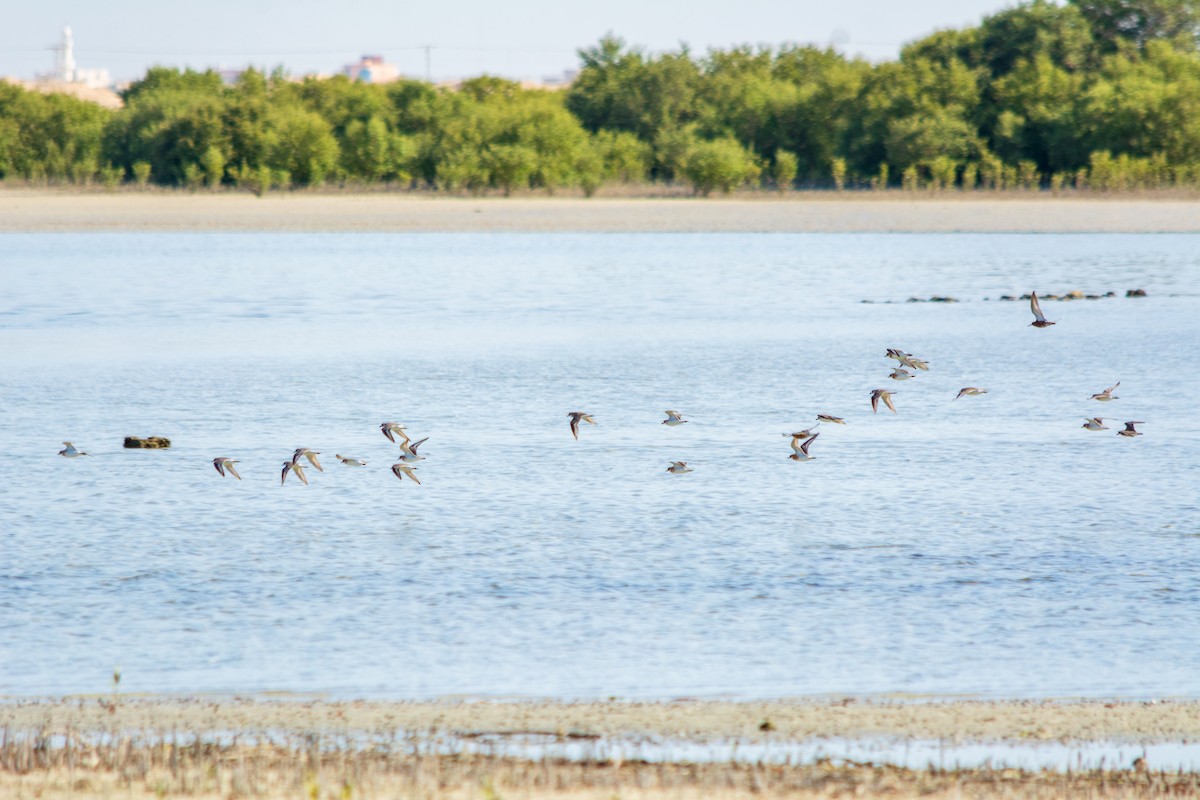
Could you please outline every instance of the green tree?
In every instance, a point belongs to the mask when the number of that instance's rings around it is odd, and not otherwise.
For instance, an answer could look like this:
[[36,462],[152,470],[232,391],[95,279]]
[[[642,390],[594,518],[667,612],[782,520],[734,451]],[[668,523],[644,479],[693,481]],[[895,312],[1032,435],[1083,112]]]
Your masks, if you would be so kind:
[[714,189],[726,193],[759,176],[760,169],[753,156],[735,140],[726,138],[710,141],[701,141],[694,143],[687,153],[682,172],[697,194],[708,196]]

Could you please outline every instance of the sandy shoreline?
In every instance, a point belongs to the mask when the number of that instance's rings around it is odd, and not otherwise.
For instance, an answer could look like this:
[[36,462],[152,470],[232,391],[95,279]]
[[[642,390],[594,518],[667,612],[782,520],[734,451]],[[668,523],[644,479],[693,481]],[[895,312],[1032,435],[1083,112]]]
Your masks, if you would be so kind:
[[1150,742],[1196,740],[1200,735],[1200,701],[935,701],[925,702],[862,700],[821,701],[787,700],[752,702],[706,701],[651,702],[473,701],[307,701],[269,698],[127,697],[94,696],[0,701],[0,729],[17,730],[98,731],[113,730],[212,732],[266,730],[344,735],[365,731],[398,730],[417,733],[435,730],[449,735],[506,734],[535,732],[576,737],[659,737],[701,742],[735,738],[747,741],[797,740],[814,737],[893,737],[955,741],[1107,741]]
[[1039,233],[1200,232],[1200,201],[1168,197],[1131,199],[1127,196],[934,195],[801,193],[781,199],[764,194],[730,198],[453,198],[398,194],[281,194],[258,198],[250,194],[162,192],[75,193],[17,188],[0,188],[0,233],[62,232],[245,231],[310,232],[771,232],[1034,232]]

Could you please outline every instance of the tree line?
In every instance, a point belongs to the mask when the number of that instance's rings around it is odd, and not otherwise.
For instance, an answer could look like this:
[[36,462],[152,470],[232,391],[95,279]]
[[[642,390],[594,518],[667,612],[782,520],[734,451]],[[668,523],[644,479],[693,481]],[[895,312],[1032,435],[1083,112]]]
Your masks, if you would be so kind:
[[875,64],[825,48],[799,46],[649,53],[610,35],[580,53],[579,75],[566,90],[533,89],[487,75],[448,89],[413,80],[370,86],[341,77],[293,79],[250,70],[229,86],[214,72],[154,68],[122,92],[123,107],[114,111],[64,95],[37,93],[0,83],[0,178],[13,182],[247,188],[253,190],[326,185],[384,185],[468,192],[577,188],[589,195],[605,184],[655,182],[687,185],[701,195],[748,185],[772,188],[1095,188],[1200,187],[1200,0],[1034,0],[987,17],[976,27],[939,31],[904,47],[896,60]]

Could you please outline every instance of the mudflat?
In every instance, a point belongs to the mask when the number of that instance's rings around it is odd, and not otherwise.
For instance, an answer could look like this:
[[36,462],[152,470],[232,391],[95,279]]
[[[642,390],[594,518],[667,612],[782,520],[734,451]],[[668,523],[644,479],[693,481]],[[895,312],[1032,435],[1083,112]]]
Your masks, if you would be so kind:
[[968,232],[1095,233],[1200,232],[1200,200],[1176,195],[1108,195],[1084,193],[1054,197],[1035,193],[929,193],[802,192],[781,196],[758,193],[719,198],[667,197],[632,198],[598,197],[451,197],[401,193],[273,193],[261,198],[247,193],[162,191],[74,192],[17,188],[0,189],[0,232],[270,231],[283,232],[704,232]]

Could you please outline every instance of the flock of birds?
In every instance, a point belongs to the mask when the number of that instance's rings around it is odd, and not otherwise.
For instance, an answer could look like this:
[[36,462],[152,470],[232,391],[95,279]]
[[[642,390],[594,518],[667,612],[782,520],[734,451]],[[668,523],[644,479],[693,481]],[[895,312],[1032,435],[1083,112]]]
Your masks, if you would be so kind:
[[[380,431],[390,441],[400,446],[398,461],[390,466],[391,471],[402,483],[405,477],[420,485],[414,464],[425,459],[417,450],[429,437],[413,442],[403,425],[392,421],[380,423]],[[816,416],[816,425],[800,431],[781,434],[790,439],[791,454],[787,457],[797,463],[816,459],[808,450],[820,434],[814,430],[822,423],[846,425],[844,418],[822,413]],[[302,484],[309,484],[303,460],[320,472],[324,471],[318,457],[320,452],[301,446],[282,465],[281,486],[292,473]],[[898,362],[888,377],[898,382],[916,378],[918,371],[929,371],[929,362],[898,349],[887,348],[886,357]],[[874,389],[870,396],[872,411],[877,414],[881,401],[894,415],[898,412],[893,401],[894,392],[886,389]],[[568,414],[570,432],[576,441],[580,438],[580,423],[597,424],[591,414],[579,410]],[[234,465],[241,462],[228,457],[216,457],[211,463],[221,477],[230,476],[242,480]],[[1031,310],[1036,320],[1029,325],[1045,329],[1056,324],[1044,316],[1034,291],[1031,295]],[[665,410],[666,417],[661,424],[675,428],[688,422],[679,411]],[[1092,400],[1106,403],[1120,398],[1112,393],[1120,386],[1119,382],[1091,396]],[[1135,428],[1144,421],[1125,421],[1125,428],[1116,432],[1119,437],[1134,437],[1144,435]],[[672,461],[665,471],[676,476],[695,471],[684,461]],[[1090,431],[1109,430],[1102,417],[1088,417],[1081,427]],[[961,388],[954,400],[987,394],[988,389],[970,386]],[[79,450],[70,442],[64,442],[65,448],[57,453],[67,459],[90,455]],[[367,462],[359,458],[334,454],[342,464],[351,467],[365,467]]]

